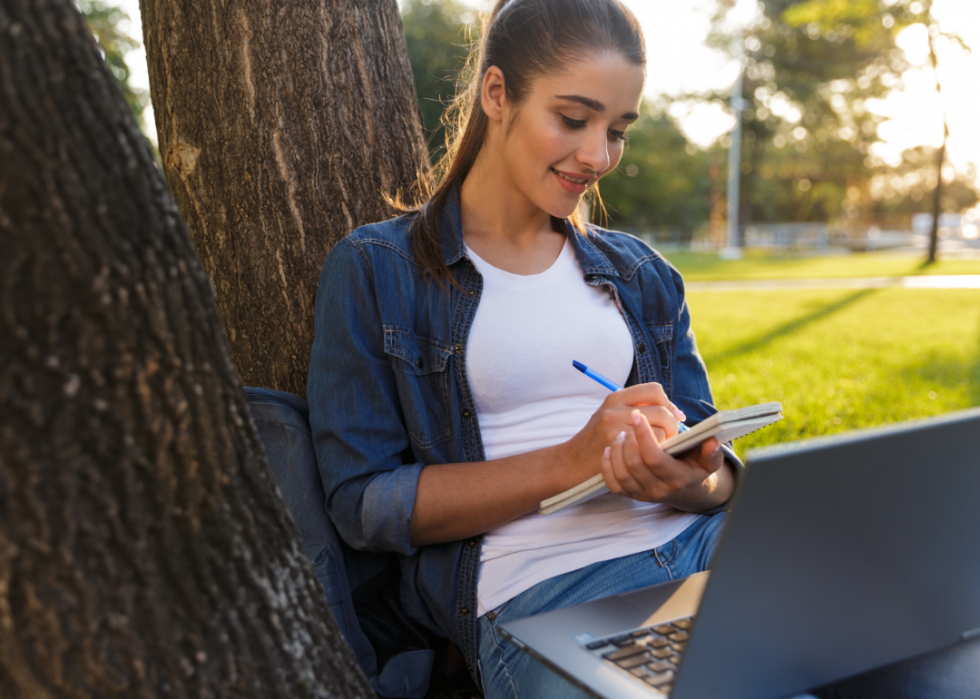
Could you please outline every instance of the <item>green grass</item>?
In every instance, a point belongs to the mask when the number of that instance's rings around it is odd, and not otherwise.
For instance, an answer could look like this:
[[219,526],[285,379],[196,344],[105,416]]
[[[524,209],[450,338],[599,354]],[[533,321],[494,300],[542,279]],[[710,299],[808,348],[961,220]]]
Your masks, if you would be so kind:
[[735,448],[743,456],[749,448],[934,415],[980,405],[980,290],[885,289],[863,290],[799,290],[789,291],[701,292],[688,294],[699,347],[708,368],[717,407],[732,408],[774,400],[782,401],[785,419],[738,441]]
[[[735,408],[776,399],[783,404],[785,419],[737,441],[734,447],[743,457],[751,448],[925,417],[980,405],[980,290],[881,289],[690,292],[688,296],[699,347],[708,369],[717,407]],[[667,256],[681,271],[687,281],[892,276],[923,274],[980,274],[980,260],[942,261],[923,271],[919,257],[880,253],[827,257],[755,257],[726,263],[710,256],[681,253]],[[469,695],[433,692],[429,699],[465,699]]]
[[833,256],[773,256],[751,253],[741,260],[720,260],[716,255],[685,252],[664,253],[668,260],[677,267],[687,281],[748,280],[803,278],[902,276],[925,274],[980,274],[980,259],[941,260],[925,268],[922,255],[887,252],[867,253]]

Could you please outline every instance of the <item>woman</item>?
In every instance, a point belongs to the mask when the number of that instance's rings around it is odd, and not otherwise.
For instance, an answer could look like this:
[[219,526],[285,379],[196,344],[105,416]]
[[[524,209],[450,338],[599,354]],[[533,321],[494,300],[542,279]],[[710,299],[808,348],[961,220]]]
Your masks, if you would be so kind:
[[[620,162],[629,125],[637,119],[645,73],[644,42],[635,18],[616,0],[500,0],[491,14],[474,66],[474,83],[457,106],[464,122],[426,202],[408,216],[358,229],[334,248],[321,276],[308,390],[313,430],[331,517],[350,546],[401,553],[403,606],[409,616],[456,643],[488,697],[575,697],[577,690],[500,639],[495,628],[508,620],[693,574],[707,568],[740,462],[714,439],[680,461],[661,452],[657,442],[678,432],[678,419],[693,424],[714,413],[706,372],[696,349],[680,276],[664,259],[634,238],[584,224],[578,215],[582,196]],[[536,514],[538,503],[601,472],[612,493],[547,517]],[[572,369],[574,359],[629,387],[612,394]]]

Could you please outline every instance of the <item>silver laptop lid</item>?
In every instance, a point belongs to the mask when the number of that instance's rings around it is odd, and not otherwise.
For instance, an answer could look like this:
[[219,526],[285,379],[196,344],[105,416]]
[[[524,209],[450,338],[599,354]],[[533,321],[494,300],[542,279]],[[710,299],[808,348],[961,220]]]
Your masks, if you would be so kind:
[[749,453],[748,466],[718,550],[672,696],[676,699],[719,697],[734,699],[782,696],[954,643],[980,633],[980,410],[974,409],[930,420],[775,447]]

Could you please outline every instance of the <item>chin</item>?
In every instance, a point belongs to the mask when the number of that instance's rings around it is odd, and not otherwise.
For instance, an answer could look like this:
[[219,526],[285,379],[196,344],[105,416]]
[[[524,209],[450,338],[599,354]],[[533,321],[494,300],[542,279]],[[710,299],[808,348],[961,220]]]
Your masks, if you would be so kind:
[[579,207],[583,198],[580,196],[573,200],[561,201],[553,201],[550,206],[542,207],[548,213],[553,217],[563,219],[567,218],[573,214]]

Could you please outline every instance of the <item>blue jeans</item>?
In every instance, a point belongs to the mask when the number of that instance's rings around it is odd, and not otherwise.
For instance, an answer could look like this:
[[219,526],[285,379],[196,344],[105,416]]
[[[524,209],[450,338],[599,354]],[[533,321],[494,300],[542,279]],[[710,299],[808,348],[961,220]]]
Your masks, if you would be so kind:
[[[502,638],[498,630],[501,624],[548,611],[681,578],[708,569],[725,517],[721,514],[703,516],[675,539],[654,550],[595,564],[542,582],[492,611],[492,622],[487,614],[479,618],[479,653],[486,699],[588,699],[588,695]],[[814,691],[820,696],[829,699],[975,699],[980,696],[980,638],[957,646],[879,669]]]
[[708,569],[725,517],[725,513],[703,516],[673,540],[657,549],[598,563],[543,581],[492,611],[495,618],[491,622],[486,614],[479,619],[479,652],[486,699],[586,699],[588,695],[502,638],[497,630],[501,624],[537,614],[682,578]]

